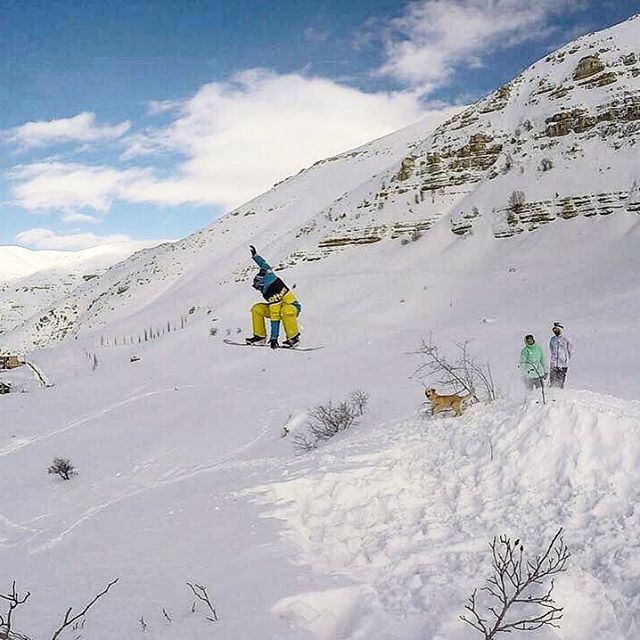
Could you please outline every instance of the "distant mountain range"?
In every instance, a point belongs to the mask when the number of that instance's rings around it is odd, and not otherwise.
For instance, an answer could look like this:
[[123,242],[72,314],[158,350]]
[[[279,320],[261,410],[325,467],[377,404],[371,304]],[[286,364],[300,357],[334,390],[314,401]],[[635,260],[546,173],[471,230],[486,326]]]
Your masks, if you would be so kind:
[[13,328],[32,316],[36,312],[53,304],[70,294],[79,284],[98,276],[112,265],[130,256],[134,249],[133,245],[117,244],[111,244],[78,251],[60,251],[32,250],[17,246],[0,246],[0,334]]

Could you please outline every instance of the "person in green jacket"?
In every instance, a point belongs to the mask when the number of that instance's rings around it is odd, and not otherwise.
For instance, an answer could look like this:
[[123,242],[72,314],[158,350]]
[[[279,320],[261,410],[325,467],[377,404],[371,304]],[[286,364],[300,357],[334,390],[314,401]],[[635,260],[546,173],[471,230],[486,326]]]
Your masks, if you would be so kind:
[[536,343],[533,335],[529,334],[525,336],[525,345],[521,351],[520,356],[520,367],[525,385],[530,390],[541,387],[547,374],[547,370],[543,350]]

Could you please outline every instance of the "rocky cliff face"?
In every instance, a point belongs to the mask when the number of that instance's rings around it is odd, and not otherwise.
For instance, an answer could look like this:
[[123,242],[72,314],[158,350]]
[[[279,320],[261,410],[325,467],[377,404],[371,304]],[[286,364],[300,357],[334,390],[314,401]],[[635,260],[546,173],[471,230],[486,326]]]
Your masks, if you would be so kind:
[[613,28],[581,38],[546,57],[485,98],[458,113],[434,131],[426,131],[420,123],[358,149],[319,162],[220,219],[206,229],[180,242],[138,254],[100,277],[83,284],[71,296],[28,322],[14,336],[17,346],[43,345],[82,328],[91,331],[168,296],[179,281],[195,288],[194,304],[210,295],[212,286],[227,286],[247,279],[246,244],[258,243],[279,259],[278,269],[294,269],[300,262],[324,260],[333,254],[386,242],[405,244],[441,230],[453,241],[474,233],[485,233],[488,241],[499,241],[573,216],[607,216],[623,211],[640,214],[640,17],[635,17]]
[[[341,247],[351,238],[354,244],[370,237],[393,237],[399,228],[411,233],[417,228],[427,231],[441,217],[448,216],[453,234],[469,234],[477,223],[490,216],[495,237],[502,238],[535,228],[559,218],[608,214],[626,209],[637,213],[637,187],[640,177],[640,19],[636,17],[612,29],[584,37],[541,60],[512,81],[448,121],[401,159],[399,166],[382,177],[382,184],[356,203],[353,198],[330,209],[331,218],[345,221]],[[525,201],[515,206],[509,205],[510,194],[521,189]],[[375,225],[358,224],[358,220],[376,220]],[[386,211],[393,220],[381,226]],[[329,239],[336,238],[335,229]]]

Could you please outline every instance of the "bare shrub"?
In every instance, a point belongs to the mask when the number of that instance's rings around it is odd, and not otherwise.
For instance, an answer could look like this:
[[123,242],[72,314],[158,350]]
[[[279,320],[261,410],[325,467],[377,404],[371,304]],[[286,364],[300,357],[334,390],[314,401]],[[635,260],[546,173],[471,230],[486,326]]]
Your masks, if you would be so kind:
[[213,337],[214,336],[216,336],[218,332],[218,328],[214,326],[211,326],[209,330],[209,335]]
[[362,390],[354,390],[350,395],[350,400],[352,406],[358,414],[359,417],[365,414],[366,412],[369,399],[369,395]]
[[369,397],[367,393],[361,390],[357,390],[352,392],[346,400],[336,403],[332,402],[314,407],[309,412],[309,416],[306,425],[306,432],[296,434],[293,441],[294,447],[302,451],[309,451],[315,449],[323,442],[331,438],[340,432],[350,428],[358,423],[359,418],[366,413]]
[[543,158],[540,164],[540,169],[542,172],[546,172],[552,169],[554,165],[553,166],[553,162],[550,158],[546,157],[544,158]]
[[52,463],[48,469],[48,473],[51,475],[58,475],[64,480],[68,480],[72,477],[77,474],[77,472],[74,466],[69,459],[65,458],[57,457],[53,459]]
[[[209,622],[217,622],[219,619],[215,608],[211,601],[206,588],[202,585],[187,583],[187,585],[191,590],[196,598],[206,606],[210,613],[206,618]],[[193,613],[195,610],[195,602],[192,608]]]
[[99,593],[80,611],[76,614],[73,614],[73,608],[69,607],[66,612],[62,622],[52,636],[51,640],[56,640],[64,630],[73,625],[78,621],[84,618],[93,605],[105,595],[106,595],[113,585],[117,583],[119,579],[117,578],[112,581]]
[[295,434],[293,441],[294,448],[301,452],[308,452],[312,451],[317,448],[321,441],[318,440],[309,433],[304,432]]
[[6,614],[0,613],[0,638],[19,638],[20,636],[12,632],[12,619],[15,608],[16,609],[27,601],[31,594],[27,591],[21,596],[16,589],[16,582],[13,580],[11,590],[9,593],[5,594],[0,593],[0,601],[6,602],[8,609]]
[[510,196],[508,202],[511,209],[516,212],[521,210],[524,205],[526,201],[526,197],[524,191],[520,190],[514,190]]
[[474,590],[465,607],[467,613],[459,617],[479,633],[484,640],[492,640],[499,633],[509,633],[513,631],[533,631],[546,626],[557,628],[564,609],[557,606],[553,598],[554,576],[566,570],[567,562],[571,555],[563,541],[561,528],[559,529],[543,554],[531,560],[525,559],[523,546],[518,539],[513,542],[505,535],[493,539],[491,546],[493,572],[479,592],[485,601],[484,610],[480,608],[478,589]]
[[463,389],[472,394],[477,400],[492,401],[497,398],[497,392],[489,363],[480,361],[469,352],[470,339],[465,339],[462,343],[456,344],[457,356],[452,359],[447,358],[433,342],[431,336],[428,342],[424,341],[418,353],[422,356],[423,362],[416,371],[416,375],[429,378],[431,385],[434,381],[437,385],[448,387],[457,392]]
[[[14,580],[10,593],[4,594],[0,593],[0,601],[8,602],[8,612],[5,614],[0,613],[0,640],[30,640],[27,637],[17,633],[12,630],[13,621],[12,617],[15,609],[26,602],[31,594],[27,591],[24,595],[20,596],[16,589],[16,584]],[[70,628],[75,631],[82,629],[87,614],[92,607],[104,596],[108,593],[112,586],[118,582],[118,577],[111,582],[86,605],[82,610],[74,615],[72,606],[67,609],[61,623],[53,633],[50,640],[57,640],[65,630]]]

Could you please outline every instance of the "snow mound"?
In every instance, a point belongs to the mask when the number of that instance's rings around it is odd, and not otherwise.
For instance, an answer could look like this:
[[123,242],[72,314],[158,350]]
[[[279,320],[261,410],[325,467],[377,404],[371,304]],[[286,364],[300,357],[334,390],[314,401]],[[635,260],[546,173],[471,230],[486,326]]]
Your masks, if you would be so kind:
[[[640,605],[639,544],[635,533],[640,524],[639,489],[633,478],[640,464],[640,403],[623,401],[587,392],[568,392],[541,405],[532,396],[522,405],[506,402],[474,407],[460,419],[414,419],[359,432],[357,445],[348,437],[318,453],[306,473],[290,473],[293,479],[256,487],[251,493],[258,502],[270,505],[267,515],[285,521],[285,540],[297,550],[297,561],[345,581],[350,596],[334,607],[335,593],[293,596],[275,606],[275,610],[321,638],[459,638],[463,630],[458,619],[467,597],[489,571],[488,541],[503,532],[521,538],[533,554],[562,526],[573,555],[569,570],[558,581],[557,598],[567,608],[561,630],[551,637],[578,640],[588,636],[601,639],[637,639]],[[335,636],[336,616],[343,632]],[[350,622],[344,608],[348,602],[351,612]]]

